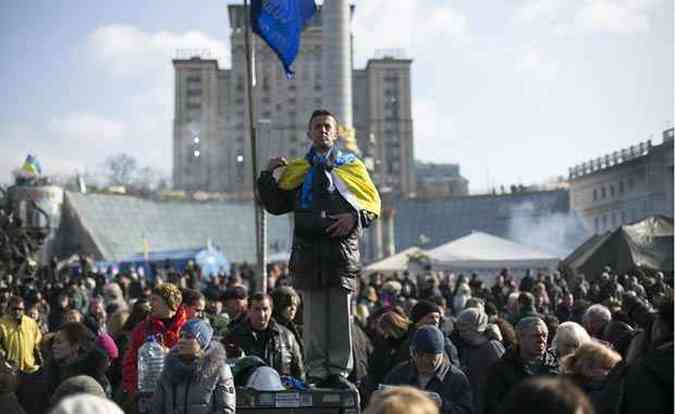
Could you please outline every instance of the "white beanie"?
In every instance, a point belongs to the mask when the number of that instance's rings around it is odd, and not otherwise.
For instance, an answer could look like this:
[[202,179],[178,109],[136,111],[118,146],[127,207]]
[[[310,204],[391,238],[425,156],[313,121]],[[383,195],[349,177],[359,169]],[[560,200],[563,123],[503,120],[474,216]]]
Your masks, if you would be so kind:
[[120,407],[110,400],[98,396],[87,394],[77,394],[63,399],[48,413],[53,414],[89,414],[93,413],[100,414],[124,414]]

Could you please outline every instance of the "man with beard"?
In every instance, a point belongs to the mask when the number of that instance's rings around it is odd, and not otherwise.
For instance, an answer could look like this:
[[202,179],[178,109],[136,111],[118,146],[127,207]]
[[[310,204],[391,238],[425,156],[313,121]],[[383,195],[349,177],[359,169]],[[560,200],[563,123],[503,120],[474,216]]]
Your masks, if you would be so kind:
[[411,348],[411,360],[395,367],[384,379],[384,384],[391,385],[408,385],[425,391],[437,393],[441,400],[441,414],[472,414],[472,393],[467,377],[450,363],[444,352],[445,344],[445,338],[441,331],[434,326],[426,325],[416,331]]

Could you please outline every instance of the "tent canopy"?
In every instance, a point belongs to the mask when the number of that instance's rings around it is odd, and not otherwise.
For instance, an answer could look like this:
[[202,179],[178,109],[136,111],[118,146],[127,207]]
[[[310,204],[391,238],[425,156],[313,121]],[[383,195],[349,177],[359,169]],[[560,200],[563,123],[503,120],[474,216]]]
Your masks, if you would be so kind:
[[389,257],[372,263],[365,268],[364,271],[369,272],[400,272],[405,271],[408,267],[409,255],[411,255],[423,252],[423,250],[417,247],[411,247]]
[[563,264],[576,273],[582,273],[591,277],[601,274],[605,266],[610,265],[617,273],[624,273],[629,272],[638,267],[654,271],[673,272],[673,219],[665,216],[656,215],[647,217],[637,222],[625,225],[601,235],[595,235],[581,245],[564,260]]
[[515,269],[549,269],[556,268],[560,259],[551,254],[542,251],[513,241],[482,232],[472,232],[471,234],[447,243],[427,252],[432,260],[433,268],[440,270],[488,270],[504,268]]

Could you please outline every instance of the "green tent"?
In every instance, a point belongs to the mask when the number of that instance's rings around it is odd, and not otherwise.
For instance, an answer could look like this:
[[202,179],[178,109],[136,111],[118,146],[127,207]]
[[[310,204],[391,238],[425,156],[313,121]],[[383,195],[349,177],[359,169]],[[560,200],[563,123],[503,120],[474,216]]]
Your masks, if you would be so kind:
[[647,217],[640,221],[631,224],[623,225],[616,229],[600,235],[594,235],[571,253],[563,262],[563,267],[567,268],[578,274],[584,274],[589,277],[593,277],[602,273],[605,266],[609,265],[619,274],[629,272],[635,268],[639,268],[650,271],[673,272],[673,219],[665,216],[658,215]]

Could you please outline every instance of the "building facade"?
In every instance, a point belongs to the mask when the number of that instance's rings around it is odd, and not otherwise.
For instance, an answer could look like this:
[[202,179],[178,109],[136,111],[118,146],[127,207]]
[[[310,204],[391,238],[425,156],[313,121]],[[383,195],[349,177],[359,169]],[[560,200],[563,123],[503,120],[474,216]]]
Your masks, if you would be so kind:
[[459,164],[440,164],[417,161],[415,165],[417,186],[416,194],[417,198],[428,199],[451,197],[465,196],[469,195],[469,181],[460,175],[460,168]]
[[570,206],[581,215],[587,230],[594,233],[602,233],[626,223],[632,223],[650,215],[660,214],[673,217],[673,141],[674,129],[663,131],[663,143],[653,146],[651,140],[617,151],[570,168],[569,173]]
[[[228,8],[230,24],[231,69],[218,68],[217,61],[198,57],[174,60],[175,78],[175,107],[173,147],[174,158],[173,171],[174,188],[179,190],[221,192],[243,199],[252,197],[252,157],[250,152],[245,45],[244,7],[231,4]],[[314,17],[302,35],[300,52],[294,64],[295,79],[286,79],[281,64],[270,48],[258,37],[254,36],[256,88],[254,94],[258,170],[263,168],[270,156],[282,155],[292,159],[304,156],[308,148],[307,122],[312,111],[319,108],[332,109],[326,80],[329,74],[323,27],[323,17],[320,11]],[[415,194],[413,140],[410,95],[410,60],[391,57],[370,60],[365,69],[349,71],[352,77],[352,123],[358,144],[378,186],[407,196]]]

